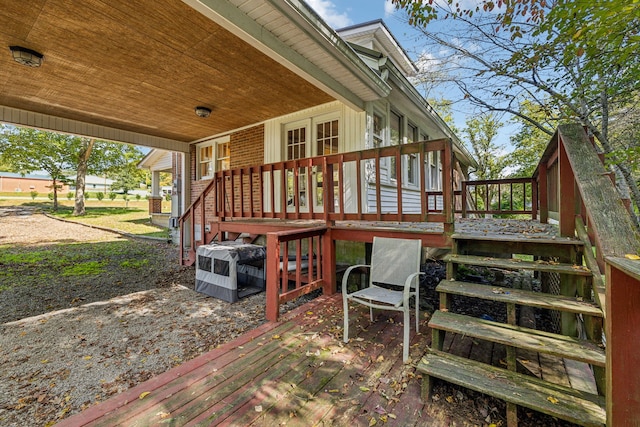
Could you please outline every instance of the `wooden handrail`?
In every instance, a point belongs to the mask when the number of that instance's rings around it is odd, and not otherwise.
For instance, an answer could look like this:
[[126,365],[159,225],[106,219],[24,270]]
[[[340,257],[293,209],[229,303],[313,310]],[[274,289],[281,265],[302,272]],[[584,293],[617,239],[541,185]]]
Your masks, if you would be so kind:
[[[439,139],[395,146],[388,146],[358,151],[292,160],[215,172],[212,179],[181,217],[179,223],[183,232],[181,255],[184,260],[184,249],[189,247],[189,258],[194,257],[196,245],[211,242],[217,231],[216,224],[229,219],[240,218],[278,218],[284,220],[320,220],[326,222],[341,220],[364,221],[431,222],[453,223],[453,196],[447,191],[443,192],[444,203],[441,212],[430,213],[422,208],[428,206],[428,196],[425,190],[425,167],[418,167],[418,182],[408,187],[403,180],[404,166],[401,161],[396,161],[396,180],[382,180],[382,167],[388,158],[402,159],[402,156],[415,155],[424,162],[429,152],[439,152],[442,160],[442,181],[444,188],[452,187],[454,161],[451,140]],[[405,213],[407,191],[419,194],[419,212]],[[390,209],[385,207],[382,196],[383,189],[395,193],[396,205]],[[346,192],[347,175],[353,176],[354,170],[358,174]],[[366,199],[367,191],[371,191],[376,200]],[[370,183],[373,188],[366,190],[362,180]],[[200,237],[196,240],[195,230],[200,228]],[[362,167],[365,162],[371,162],[372,166]]]
[[[571,237],[578,236],[585,244],[585,259],[594,276],[592,291],[604,312],[606,340],[606,382],[607,426],[634,425],[640,420],[640,371],[632,367],[640,366],[640,353],[636,350],[640,334],[636,325],[640,324],[640,311],[637,306],[640,299],[640,261],[629,260],[640,253],[640,238],[631,218],[593,145],[582,126],[575,125],[561,125],[554,135],[541,160],[534,176],[539,182],[541,191],[541,219],[546,221],[549,207],[555,203],[559,212],[559,227],[561,235]],[[604,285],[600,279],[604,273],[606,279]],[[593,254],[591,245],[595,246],[595,258]]]

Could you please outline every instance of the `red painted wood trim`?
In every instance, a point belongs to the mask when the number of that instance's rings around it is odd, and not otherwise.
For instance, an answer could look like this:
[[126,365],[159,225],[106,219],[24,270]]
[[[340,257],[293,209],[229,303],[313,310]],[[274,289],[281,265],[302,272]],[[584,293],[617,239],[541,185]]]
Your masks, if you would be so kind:
[[609,263],[606,263],[606,306],[613,309],[607,310],[607,316],[605,320],[605,328],[607,340],[606,363],[607,368],[606,379],[607,426],[637,426],[640,421],[640,368],[640,352],[638,348],[640,341],[640,311],[638,307],[640,300],[640,281],[625,273]]

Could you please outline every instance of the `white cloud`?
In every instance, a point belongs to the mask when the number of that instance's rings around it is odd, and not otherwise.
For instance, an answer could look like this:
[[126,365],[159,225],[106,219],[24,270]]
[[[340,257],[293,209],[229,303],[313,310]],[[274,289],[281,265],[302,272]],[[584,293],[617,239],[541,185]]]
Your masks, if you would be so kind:
[[394,5],[391,0],[385,0],[384,9],[385,17],[388,17],[394,14],[396,10]]
[[341,13],[336,9],[336,5],[330,0],[306,0],[307,4],[312,8],[333,28],[341,28],[354,24],[345,11]]

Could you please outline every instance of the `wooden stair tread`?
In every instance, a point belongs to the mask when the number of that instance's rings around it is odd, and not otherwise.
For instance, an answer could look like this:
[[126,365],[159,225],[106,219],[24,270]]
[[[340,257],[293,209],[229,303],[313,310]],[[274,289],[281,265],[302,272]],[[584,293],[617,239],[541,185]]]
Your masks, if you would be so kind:
[[530,270],[552,273],[566,274],[584,276],[590,276],[592,273],[587,267],[567,264],[561,264],[537,261],[525,261],[517,259],[504,259],[481,256],[449,254],[442,259],[446,262],[454,263],[507,269]]
[[467,282],[444,280],[439,283],[435,291],[494,301],[509,303],[574,313],[581,313],[592,316],[599,317],[603,317],[603,313],[601,309],[592,303],[580,301],[576,298],[537,292],[508,288],[503,288],[482,284]]
[[606,414],[604,397],[586,393],[563,386],[546,382],[537,378],[509,371],[486,364],[433,350],[423,357],[416,368],[420,372],[479,392],[571,422],[585,426],[603,426],[606,422]]
[[455,233],[451,237],[455,240],[468,240],[498,242],[523,242],[537,244],[568,245],[574,245],[583,246],[583,242],[580,240],[567,237],[558,237],[556,238],[546,237],[531,236],[519,235],[479,234]]
[[592,342],[561,335],[485,320],[463,315],[440,311],[436,311],[432,316],[429,322],[430,328],[447,331],[506,345],[567,358],[599,366],[605,366],[606,360],[604,351]]

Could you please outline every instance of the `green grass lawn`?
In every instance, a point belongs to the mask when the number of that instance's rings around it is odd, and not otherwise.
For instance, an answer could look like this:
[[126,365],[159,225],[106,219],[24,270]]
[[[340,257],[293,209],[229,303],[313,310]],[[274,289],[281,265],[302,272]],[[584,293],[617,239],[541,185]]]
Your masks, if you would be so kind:
[[[127,204],[124,199],[108,200],[87,200],[85,204],[86,216],[73,216],[74,200],[58,199],[58,211],[53,212],[53,202],[47,199],[18,199],[6,198],[0,193],[0,206],[29,206],[38,208],[50,214],[63,219],[111,229],[137,235],[165,238],[169,237],[168,229],[151,224],[147,200],[130,200]],[[170,202],[163,202],[163,211],[170,211]]]

